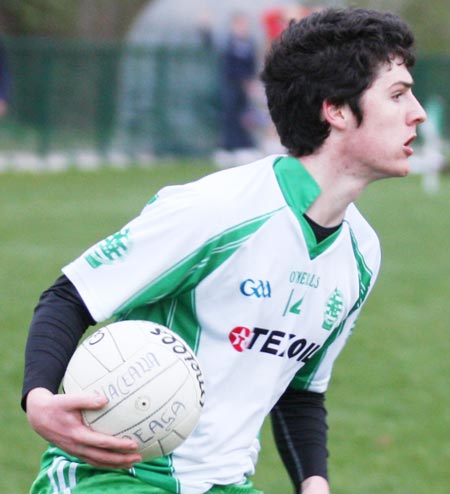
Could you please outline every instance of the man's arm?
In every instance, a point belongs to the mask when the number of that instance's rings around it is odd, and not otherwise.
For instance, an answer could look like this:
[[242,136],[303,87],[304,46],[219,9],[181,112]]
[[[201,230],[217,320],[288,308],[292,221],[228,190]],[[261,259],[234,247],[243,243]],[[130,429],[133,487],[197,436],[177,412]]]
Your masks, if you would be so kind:
[[137,444],[133,441],[95,432],[83,424],[81,409],[101,409],[106,403],[106,398],[81,394],[65,395],[57,393],[68,363],[84,331],[95,322],[73,284],[63,275],[42,295],[31,322],[25,355],[25,374],[22,399],[22,406],[27,413],[28,420],[35,431],[45,439],[70,454],[98,467],[115,468],[129,468],[132,464],[141,461],[141,456],[135,453]]
[[313,476],[304,480],[302,483],[300,492],[303,494],[330,494],[330,489],[328,481],[322,477],[318,476]]
[[327,432],[325,398],[324,394],[298,391],[288,388],[275,406],[271,413],[273,430],[276,444],[282,460],[285,465],[297,492],[305,494],[329,494],[327,461],[328,453],[326,444],[327,440]]
[[48,289],[41,296],[31,322],[25,352],[25,369],[22,396],[22,406],[26,411],[26,398],[29,391],[37,387],[43,387],[55,394],[57,393],[66,368],[71,357],[74,352],[81,337],[88,327],[96,324],[73,284],[63,275]]

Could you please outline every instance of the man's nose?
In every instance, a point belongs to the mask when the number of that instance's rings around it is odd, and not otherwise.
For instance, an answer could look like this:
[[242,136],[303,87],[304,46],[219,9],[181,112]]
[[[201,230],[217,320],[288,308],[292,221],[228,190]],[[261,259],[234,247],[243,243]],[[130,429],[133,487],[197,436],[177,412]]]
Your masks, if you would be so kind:
[[411,112],[410,113],[410,122],[407,123],[415,124],[419,124],[423,123],[427,119],[427,115],[426,112],[415,96],[413,96],[413,107]]

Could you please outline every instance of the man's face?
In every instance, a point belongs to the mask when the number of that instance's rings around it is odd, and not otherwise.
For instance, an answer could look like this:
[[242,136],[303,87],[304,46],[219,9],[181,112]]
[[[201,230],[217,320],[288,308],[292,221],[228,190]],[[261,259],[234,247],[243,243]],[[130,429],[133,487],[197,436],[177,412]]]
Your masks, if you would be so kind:
[[357,126],[356,119],[350,135],[349,144],[352,156],[361,166],[360,171],[368,182],[382,178],[408,175],[409,169],[408,158],[414,153],[411,144],[417,134],[417,126],[425,120],[427,114],[412,93],[412,78],[406,66],[398,59],[394,59],[391,64],[382,65],[377,77],[371,86],[366,90],[361,99],[361,107],[363,118],[361,125]]

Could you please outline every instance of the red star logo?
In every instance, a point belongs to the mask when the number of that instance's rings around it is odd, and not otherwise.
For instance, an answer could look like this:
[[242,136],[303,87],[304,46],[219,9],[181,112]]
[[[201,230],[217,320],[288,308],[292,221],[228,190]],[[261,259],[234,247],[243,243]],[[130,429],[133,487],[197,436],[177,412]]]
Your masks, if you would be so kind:
[[252,331],[248,328],[244,327],[237,327],[230,331],[229,339],[234,349],[238,351],[238,352],[242,352],[246,349],[248,340]]

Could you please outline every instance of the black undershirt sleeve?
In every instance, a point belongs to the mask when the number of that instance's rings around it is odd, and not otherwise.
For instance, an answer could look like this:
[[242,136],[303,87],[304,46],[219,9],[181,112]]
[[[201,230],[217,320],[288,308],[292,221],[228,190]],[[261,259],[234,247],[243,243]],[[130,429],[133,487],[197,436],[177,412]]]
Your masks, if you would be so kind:
[[44,387],[52,392],[57,393],[69,361],[76,348],[79,341],[88,327],[95,324],[95,322],[75,287],[66,276],[62,274],[51,287],[42,294],[31,321],[25,352],[25,369],[21,404],[23,409],[26,410],[26,396],[31,389],[38,387]]
[[316,475],[328,479],[327,461],[328,457],[327,442],[327,430],[325,400],[325,395],[321,393],[299,391],[288,388],[273,409],[271,413],[272,426],[276,445],[283,462],[295,487],[296,492],[301,492],[301,483],[304,479]]

